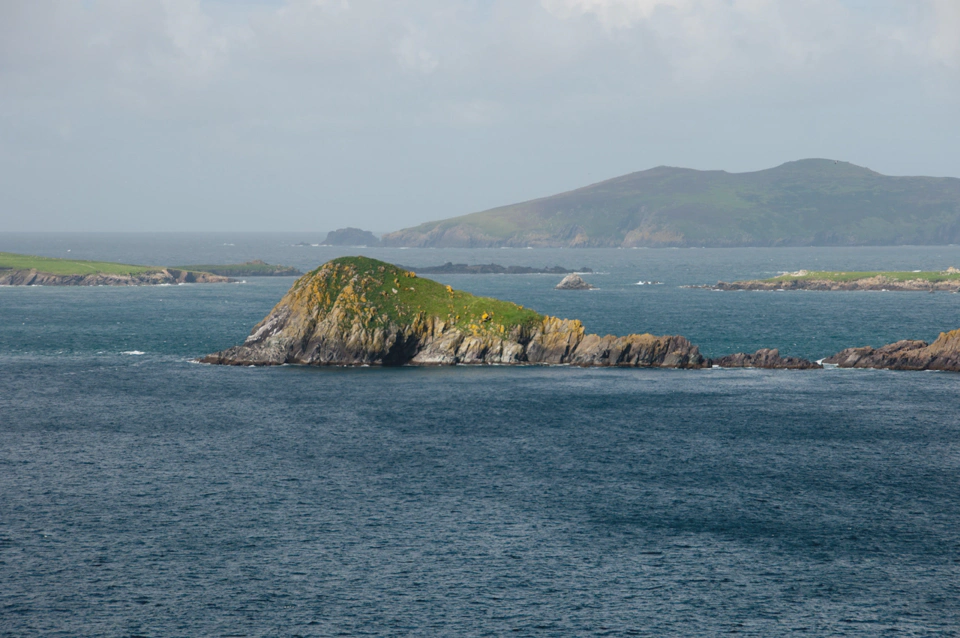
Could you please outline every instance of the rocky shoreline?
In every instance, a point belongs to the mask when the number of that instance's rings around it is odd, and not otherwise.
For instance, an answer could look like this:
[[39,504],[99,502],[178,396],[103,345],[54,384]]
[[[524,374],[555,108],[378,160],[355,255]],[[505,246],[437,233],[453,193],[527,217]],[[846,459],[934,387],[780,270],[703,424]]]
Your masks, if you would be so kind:
[[229,277],[215,275],[211,273],[170,268],[165,268],[155,271],[126,275],[102,273],[60,275],[39,271],[35,269],[24,270],[20,269],[0,269],[0,286],[131,286],[194,283],[229,283],[237,281]]

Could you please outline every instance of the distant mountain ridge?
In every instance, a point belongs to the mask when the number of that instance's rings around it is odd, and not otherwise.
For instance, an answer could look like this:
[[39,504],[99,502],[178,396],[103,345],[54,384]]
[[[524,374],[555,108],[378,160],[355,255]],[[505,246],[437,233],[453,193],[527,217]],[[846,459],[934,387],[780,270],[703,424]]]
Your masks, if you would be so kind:
[[886,176],[850,163],[824,159],[804,159],[757,172],[740,173],[661,167],[640,171],[556,195],[419,225],[382,236],[382,246],[438,247],[526,247],[763,246],[941,244],[960,243],[960,178]]

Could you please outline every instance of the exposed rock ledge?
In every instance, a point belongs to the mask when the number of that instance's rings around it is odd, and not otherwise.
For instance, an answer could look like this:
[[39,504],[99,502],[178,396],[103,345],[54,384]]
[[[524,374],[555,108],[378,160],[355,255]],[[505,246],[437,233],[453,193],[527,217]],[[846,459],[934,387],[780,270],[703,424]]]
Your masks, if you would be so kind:
[[130,275],[122,275],[101,273],[65,275],[46,273],[33,269],[28,270],[0,269],[0,285],[29,286],[33,285],[52,286],[96,286],[107,285],[114,286],[192,283],[227,283],[236,281],[230,278],[203,272],[165,268],[155,271]]
[[837,291],[872,291],[957,292],[960,288],[960,280],[930,281],[922,278],[902,280],[880,275],[847,281],[839,281],[828,279],[782,279],[741,281],[729,283],[721,281],[714,285],[702,287],[724,291],[736,291],[740,290],[757,291],[792,290]]
[[568,364],[583,366],[702,368],[710,364],[686,338],[679,336],[630,335],[621,337],[586,334],[580,321],[546,317],[512,303],[472,296],[383,262],[359,256],[335,259],[299,279],[265,319],[256,326],[243,344],[202,358],[205,363],[235,365],[277,365],[286,363],[316,365]]
[[903,340],[875,349],[871,347],[848,348],[824,360],[825,363],[835,364],[842,368],[877,368],[897,370],[927,370],[960,371],[960,329],[942,333],[931,345],[923,341]]
[[712,361],[713,365],[725,368],[754,368],[777,369],[820,369],[822,365],[802,358],[794,357],[781,357],[778,349],[760,349],[753,354],[739,353],[728,355]]

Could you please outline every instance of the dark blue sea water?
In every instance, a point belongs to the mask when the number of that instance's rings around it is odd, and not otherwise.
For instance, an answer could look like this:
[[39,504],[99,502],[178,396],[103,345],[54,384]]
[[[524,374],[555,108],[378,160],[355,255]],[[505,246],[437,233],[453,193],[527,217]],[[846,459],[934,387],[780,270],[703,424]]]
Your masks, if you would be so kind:
[[[619,370],[531,367],[392,369],[222,368],[191,363],[192,358],[239,342],[293,282],[287,277],[227,285],[121,288],[0,288],[0,635],[141,636],[436,635],[957,635],[960,621],[960,374],[869,371]],[[365,250],[359,252],[416,267],[451,261],[592,267],[598,291],[555,292],[556,276],[450,276],[437,279],[474,292],[506,298],[554,315],[583,318],[590,331],[684,333],[710,356],[769,345],[792,355],[820,358],[846,346],[935,337],[939,331],[960,327],[960,295],[915,293],[717,293],[678,287],[804,269],[938,269],[960,264],[960,247],[863,249],[593,250]],[[290,245],[313,236],[227,235],[0,235],[0,250],[145,263],[233,262],[253,258],[310,268],[346,250]],[[635,286],[638,280],[663,280],[661,286]]]

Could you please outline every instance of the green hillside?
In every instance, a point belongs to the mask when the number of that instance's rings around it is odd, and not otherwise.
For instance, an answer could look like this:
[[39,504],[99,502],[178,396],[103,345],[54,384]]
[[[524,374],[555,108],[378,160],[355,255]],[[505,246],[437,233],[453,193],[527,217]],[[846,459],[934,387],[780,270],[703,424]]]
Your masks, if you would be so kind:
[[33,270],[56,275],[85,275],[94,274],[133,275],[151,272],[159,272],[160,268],[155,267],[81,260],[73,260],[0,252],[0,270]]
[[446,246],[469,247],[522,246],[608,247],[673,246],[876,245],[960,243],[960,178],[890,177],[849,163],[809,158],[758,172],[736,173],[661,167],[631,174],[553,196],[425,224],[385,235],[380,241],[387,246]]
[[361,256],[336,258],[312,271],[299,280],[288,294],[290,307],[301,308],[305,311],[327,313],[338,303],[345,317],[359,316],[372,325],[386,325],[392,322],[408,322],[417,317],[440,317],[456,327],[476,333],[486,332],[507,333],[519,326],[530,326],[544,319],[536,312],[513,303],[485,297],[478,297],[432,280],[419,277],[413,272],[388,263]]

